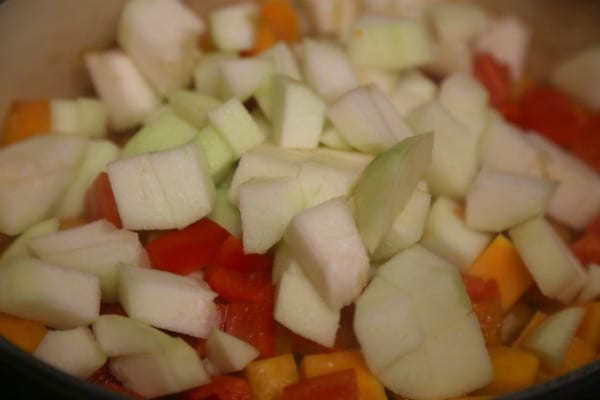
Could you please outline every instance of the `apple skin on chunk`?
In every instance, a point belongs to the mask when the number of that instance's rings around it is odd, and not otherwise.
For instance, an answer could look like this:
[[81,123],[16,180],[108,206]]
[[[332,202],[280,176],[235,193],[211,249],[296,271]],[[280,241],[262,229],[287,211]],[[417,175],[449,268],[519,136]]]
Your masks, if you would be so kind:
[[377,248],[392,225],[394,220],[400,211],[405,207],[418,183],[426,172],[430,164],[434,139],[433,134],[429,133],[407,138],[374,159],[366,168],[356,184],[353,192],[353,196],[356,224],[366,248],[372,254]]
[[369,268],[369,262],[366,250],[362,242],[350,209],[344,198],[338,197],[303,211],[295,216],[290,222],[284,234],[284,240],[319,293],[332,308],[340,309],[344,306],[352,303],[358,296],[367,283],[367,275]]
[[78,327],[72,329],[51,331],[47,333],[34,352],[33,355],[37,358],[69,374],[85,380],[106,362],[107,357],[101,349],[90,331],[88,327]]
[[203,154],[194,142],[182,146],[154,153],[141,155],[116,161],[108,165],[107,170],[114,196],[124,228],[131,230],[164,229],[182,228],[209,214],[214,205],[215,189],[210,173],[210,169]]
[[537,285],[544,295],[565,303],[573,300],[586,281],[586,272],[567,246],[549,223],[542,217],[538,217],[529,220],[509,230],[509,235]]
[[53,208],[67,189],[75,175],[83,157],[87,143],[85,138],[72,135],[51,134],[38,136],[12,145],[2,149],[0,155],[0,232],[10,235],[16,235],[21,233],[30,226],[48,217]]
[[[99,278],[94,275],[45,263],[32,257],[25,256],[12,259],[3,264],[0,270],[0,311],[27,319],[42,322],[48,326],[59,329],[68,329],[86,325],[94,321],[99,316],[101,294]],[[73,302],[73,298],[78,298],[77,302]]]
[[493,377],[493,369],[477,319],[472,310],[470,301],[456,267],[418,244],[399,253],[377,269],[374,277],[356,303],[354,329],[368,365],[385,386],[397,394],[418,400],[423,399],[449,398],[466,394],[489,383]]
[[147,323],[155,327],[198,337],[207,337],[210,330],[219,322],[218,312],[213,300],[218,295],[209,289],[207,285],[203,285],[192,278],[182,276],[158,270],[142,268],[122,264],[120,271],[119,280],[119,298],[121,304],[129,316]]

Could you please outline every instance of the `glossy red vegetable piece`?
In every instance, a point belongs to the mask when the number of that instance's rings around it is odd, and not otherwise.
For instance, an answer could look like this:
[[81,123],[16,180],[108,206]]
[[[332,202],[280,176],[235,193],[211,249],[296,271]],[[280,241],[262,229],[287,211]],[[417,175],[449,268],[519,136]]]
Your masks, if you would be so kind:
[[559,145],[566,148],[570,148],[579,141],[585,130],[585,119],[575,103],[564,93],[558,89],[553,87],[541,85],[533,85],[526,88],[521,95],[520,102],[520,124],[523,128],[537,131]]
[[600,264],[600,233],[594,232],[588,232],[579,238],[570,245],[571,250],[581,263],[586,267],[593,263]]
[[273,316],[273,304],[270,302],[236,302],[223,305],[220,307],[222,315],[222,329],[226,332],[254,346],[259,352],[261,358],[275,356],[275,322]]
[[274,294],[274,287],[272,283],[271,270],[262,270],[250,272],[243,272],[237,269],[229,268],[217,262],[211,262],[205,270],[204,279],[209,285],[221,298],[231,302],[273,302]]
[[173,273],[185,275],[204,267],[218,254],[223,243],[230,235],[224,228],[206,217],[181,230],[172,230],[149,242],[146,247],[154,268],[168,271]]
[[492,300],[501,297],[496,280],[491,279],[485,279],[468,274],[462,274],[461,276],[468,295],[472,301]]
[[215,261],[217,263],[224,267],[234,269],[245,272],[249,272],[270,270],[272,267],[272,257],[262,254],[244,254],[243,245],[242,241],[234,236],[229,236],[223,243]]
[[84,215],[87,219],[92,221],[102,219],[106,219],[118,228],[122,228],[122,224],[107,172],[101,172],[87,191],[85,196]]
[[491,105],[497,107],[512,101],[512,85],[509,67],[504,64],[488,53],[479,53],[474,56],[473,63],[473,74],[488,91]]
[[479,322],[480,326],[486,345],[492,345],[499,344],[501,340],[502,312],[500,297],[500,293],[497,283],[494,279],[485,279],[467,274],[462,274],[462,279],[472,304],[473,310]]
[[212,381],[208,384],[186,391],[181,396],[182,400],[251,400],[251,395],[250,386],[247,380],[244,378],[228,376],[217,376],[212,378]]
[[113,377],[108,368],[108,364],[106,364],[93,373],[88,379],[88,381],[103,387],[108,390],[114,392],[124,395],[131,398],[138,399],[143,399],[145,398],[141,395],[124,387],[117,379]]
[[360,398],[355,369],[348,369],[340,371],[313,377],[304,379],[296,383],[285,388],[283,394],[283,400],[357,400]]
[[600,110],[589,114],[586,120],[586,126],[584,132],[573,145],[572,150],[575,155],[584,161],[598,172],[600,172]]

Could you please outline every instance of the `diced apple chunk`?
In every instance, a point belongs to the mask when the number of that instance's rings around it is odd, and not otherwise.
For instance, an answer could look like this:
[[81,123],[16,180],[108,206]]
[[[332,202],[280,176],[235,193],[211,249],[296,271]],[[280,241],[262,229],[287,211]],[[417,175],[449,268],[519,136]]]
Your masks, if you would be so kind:
[[218,49],[222,51],[238,51],[251,49],[255,42],[256,29],[256,25],[255,21],[258,16],[258,6],[253,2],[247,1],[236,4],[233,4],[217,9],[210,14],[209,23],[211,38]]
[[490,232],[500,232],[524,222],[528,219],[544,215],[551,201],[558,183],[549,179],[484,170],[480,172],[470,188],[466,198],[465,217],[466,223],[471,229]]
[[376,158],[368,165],[354,188],[353,195],[356,224],[367,249],[371,254],[375,251],[392,225],[399,212],[403,209],[409,200],[412,193],[430,165],[433,145],[433,134],[422,134],[404,140]]
[[66,190],[74,177],[81,162],[87,142],[84,138],[72,135],[56,135],[43,135],[5,147],[0,152],[0,220],[0,232],[10,235],[15,235],[21,233],[30,226],[48,217],[52,210]]
[[251,345],[227,333],[214,328],[209,334],[206,345],[207,358],[218,370],[222,374],[240,371],[250,362],[259,356],[259,351]]
[[256,178],[250,180],[239,187],[239,207],[241,216],[244,252],[249,253],[265,253],[282,238],[284,232],[290,220],[304,208],[304,198],[300,181],[295,178],[287,178]]
[[227,60],[220,62],[223,95],[227,98],[234,97],[243,102],[252,96],[275,72],[273,63],[269,60],[264,58],[238,58]]
[[51,327],[61,329],[67,329],[86,325],[94,321],[99,315],[101,293],[99,278],[90,274],[49,264],[30,257],[20,257],[7,261],[0,269],[0,311],[24,318],[42,322]]
[[320,294],[332,308],[338,309],[351,303],[360,293],[366,284],[369,265],[368,257],[356,226],[350,209],[343,198],[334,198],[302,212],[296,215],[289,224],[284,235],[285,241]]
[[110,163],[107,169],[114,196],[124,228],[132,230],[182,228],[209,214],[214,204],[214,187],[209,168],[203,154],[194,143],[150,154],[144,154]]
[[172,89],[184,87],[191,81],[195,60],[198,49],[197,45],[199,37],[205,28],[203,21],[180,1],[160,0],[133,0],[126,3],[121,14],[118,30],[117,39],[121,47],[129,54],[136,65],[144,76],[158,93],[165,95]]
[[106,362],[107,357],[101,349],[90,331],[88,327],[78,327],[70,330],[54,331],[48,332],[33,353],[35,357],[69,374],[82,379],[86,379],[102,366]]
[[303,337],[327,347],[333,347],[335,341],[340,319],[340,310],[330,307],[317,291],[313,284],[303,271],[302,268],[292,256],[292,260],[283,270],[277,286],[274,315],[275,320],[295,333]]
[[350,58],[354,64],[361,66],[374,67],[389,69],[404,69],[424,65],[432,59],[432,53],[428,33],[422,22],[407,18],[369,15],[361,17],[356,21],[349,36],[348,51]]
[[579,262],[549,223],[541,217],[537,217],[521,224],[509,230],[509,234],[521,257],[542,293],[547,296],[566,303],[572,300],[583,286],[586,279],[586,274]]
[[121,304],[129,316],[147,323],[156,327],[197,337],[207,337],[210,330],[219,323],[218,312],[213,300],[217,296],[208,287],[199,283],[193,279],[173,274],[163,271],[124,265],[120,268],[119,285],[119,296]]
[[118,266],[123,263],[136,265],[142,267],[150,267],[150,262],[147,253],[140,242],[137,233],[116,228],[105,220],[100,220],[88,224],[32,239],[29,244],[34,254],[38,256],[43,261],[57,265],[78,270],[95,275],[100,279],[103,302],[112,303],[118,301]]
[[438,197],[432,204],[421,243],[425,247],[454,264],[461,269],[465,269],[469,267],[491,242],[492,238],[491,234],[474,230],[467,226],[464,219],[460,216],[458,203],[446,197]]
[[7,260],[22,256],[33,255],[29,247],[29,242],[36,237],[51,234],[57,231],[60,226],[60,222],[58,218],[51,218],[40,222],[30,227],[15,239],[11,243],[2,253],[0,256],[0,264],[7,261]]
[[172,341],[170,345],[156,352],[123,356],[114,358],[109,361],[109,370],[125,387],[147,398],[154,398],[179,392],[209,383],[210,379],[196,350],[182,339],[178,338]]

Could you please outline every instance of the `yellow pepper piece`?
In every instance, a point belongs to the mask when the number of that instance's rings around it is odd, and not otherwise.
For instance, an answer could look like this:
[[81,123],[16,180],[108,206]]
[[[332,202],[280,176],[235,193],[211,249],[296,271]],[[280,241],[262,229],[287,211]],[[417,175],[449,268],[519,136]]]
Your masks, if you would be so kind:
[[253,400],[281,400],[284,388],[298,381],[298,372],[295,360],[293,354],[289,353],[280,356],[254,361],[247,365],[245,369],[246,375],[250,385]]
[[530,386],[535,383],[540,366],[540,360],[538,356],[528,350],[501,345],[493,346],[488,349],[494,370],[494,377],[493,381],[483,388],[477,391],[478,394],[491,395],[497,395],[510,393]]
[[28,353],[32,353],[37,347],[46,334],[47,330],[46,326],[39,322],[28,320],[2,313],[0,313],[0,336],[4,337],[15,345]]
[[500,296],[502,311],[505,312],[511,308],[527,290],[533,283],[533,279],[512,242],[503,235],[498,235],[494,240],[466,272],[471,275],[486,279],[493,279],[497,282]]
[[580,325],[576,333],[576,335],[584,340],[592,346],[597,351],[600,343],[600,302],[593,302],[586,305],[586,312]]
[[303,378],[308,378],[353,368],[356,373],[360,397],[361,400],[386,400],[385,390],[382,385],[369,370],[362,356],[359,351],[353,351],[352,350],[309,355],[305,356],[300,364],[300,373]]

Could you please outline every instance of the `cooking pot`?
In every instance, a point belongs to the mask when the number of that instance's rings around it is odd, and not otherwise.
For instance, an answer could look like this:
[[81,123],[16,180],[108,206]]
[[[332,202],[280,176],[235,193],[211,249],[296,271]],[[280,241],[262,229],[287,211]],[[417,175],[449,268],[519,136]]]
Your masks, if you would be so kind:
[[[114,45],[114,33],[120,10],[126,0],[0,0],[0,121],[3,121],[7,107],[12,100],[51,97],[64,97],[92,93],[91,84],[82,62],[82,55],[85,50],[108,48]],[[551,63],[600,40],[600,2],[595,0],[528,0],[480,0],[484,5],[495,12],[516,14],[532,27],[532,50],[527,61],[530,74],[539,79],[545,76]],[[126,397],[65,374],[28,355],[0,337],[0,397],[5,398],[122,399]],[[600,397],[600,360],[551,381],[502,398],[504,399],[576,399]],[[202,15],[214,7],[236,1],[232,0],[183,0]]]

